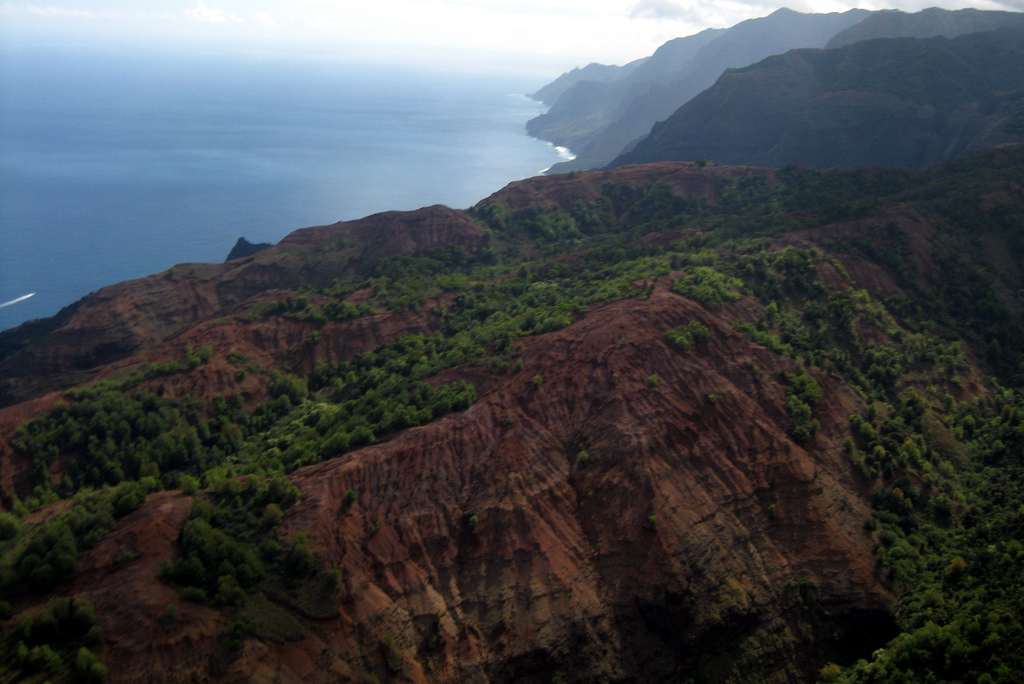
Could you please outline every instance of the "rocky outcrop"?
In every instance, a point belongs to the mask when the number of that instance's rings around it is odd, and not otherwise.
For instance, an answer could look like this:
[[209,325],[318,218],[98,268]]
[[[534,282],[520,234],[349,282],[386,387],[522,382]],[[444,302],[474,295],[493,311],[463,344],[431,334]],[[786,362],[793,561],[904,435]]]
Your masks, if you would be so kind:
[[231,250],[224,261],[229,261],[254,255],[259,252],[272,247],[270,243],[252,243],[245,239],[245,237],[240,237]]

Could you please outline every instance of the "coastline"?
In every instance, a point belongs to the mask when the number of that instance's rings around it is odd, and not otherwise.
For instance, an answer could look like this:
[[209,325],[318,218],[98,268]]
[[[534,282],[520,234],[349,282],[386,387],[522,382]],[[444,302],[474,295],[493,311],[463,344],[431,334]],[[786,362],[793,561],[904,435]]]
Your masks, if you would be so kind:
[[[568,147],[556,145],[549,141],[544,141],[545,143],[554,148],[554,150],[559,157],[558,161],[547,167],[539,172],[540,175],[547,175],[548,172],[558,164],[572,161],[576,159],[576,156]],[[543,139],[537,138],[539,140]]]
[[[558,145],[551,141],[530,134],[528,126],[525,126],[528,137],[541,141],[553,148],[559,159],[547,167],[538,172],[542,176],[546,175],[555,166],[561,163],[569,162],[575,160],[578,156],[569,148],[562,145]],[[543,102],[530,94],[523,95],[530,100],[539,103],[543,105]],[[551,109],[547,105],[546,108],[539,116]]]
[[[532,83],[495,76],[414,76],[400,70],[381,69],[368,81],[358,69],[311,70],[305,105],[297,106],[284,96],[295,70],[277,65],[255,66],[214,56],[202,57],[203,70],[176,63],[165,74],[196,86],[185,93],[177,111],[198,123],[180,128],[181,118],[160,106],[162,92],[141,87],[164,73],[162,65],[142,59],[126,68],[122,80],[114,80],[103,66],[103,57],[75,51],[75,59],[89,75],[88,82],[76,83],[65,58],[42,55],[25,62],[18,78],[45,78],[51,89],[28,89],[0,107],[8,124],[0,136],[11,162],[0,169],[0,304],[32,291],[36,295],[0,309],[0,331],[52,316],[83,297],[110,284],[159,272],[179,262],[221,262],[240,234],[255,242],[276,242],[294,228],[437,204],[468,207],[510,182],[531,177],[562,159],[524,131],[526,122],[547,108],[521,95]],[[102,109],[100,93],[137,91],[139,98],[125,98],[126,110]],[[226,114],[211,114],[202,104],[210,97],[222,98]],[[61,135],[39,135],[38,131],[59,131]],[[83,117],[82,111],[103,112]]]

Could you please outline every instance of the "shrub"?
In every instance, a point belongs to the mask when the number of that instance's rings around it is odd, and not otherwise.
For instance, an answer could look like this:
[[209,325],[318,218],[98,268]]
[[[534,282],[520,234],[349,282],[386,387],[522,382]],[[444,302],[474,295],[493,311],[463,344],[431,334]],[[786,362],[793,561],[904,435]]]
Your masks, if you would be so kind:
[[33,647],[28,653],[25,665],[31,670],[52,674],[60,674],[64,669],[62,658],[55,650],[45,643],[44,645]]
[[216,598],[218,604],[226,606],[239,606],[245,601],[245,593],[233,575],[229,575],[221,575],[218,579]]
[[391,636],[387,636],[381,641],[381,646],[386,664],[389,671],[393,674],[401,673],[404,669],[404,660],[401,654],[395,646]]
[[98,657],[85,647],[81,647],[78,651],[76,656],[74,669],[77,676],[84,682],[93,682],[98,684],[106,681],[108,676],[108,672],[106,667]]
[[11,513],[0,511],[0,541],[6,541],[16,538],[21,529],[21,523],[19,519]]
[[182,598],[187,601],[200,604],[204,604],[208,602],[208,596],[205,590],[199,587],[191,586],[183,587],[180,593]]
[[178,607],[174,604],[168,604],[160,615],[158,619],[159,624],[166,629],[176,625],[178,618]]
[[277,526],[283,518],[283,511],[277,503],[268,503],[264,509],[261,521],[261,526],[265,528],[271,529]]
[[786,375],[789,387],[787,398],[787,411],[791,421],[789,433],[796,443],[807,444],[815,434],[819,426],[819,422],[814,417],[814,407],[821,398],[821,388],[810,374],[805,369],[801,369]]
[[318,567],[318,563],[305,538],[301,536],[294,540],[284,558],[282,569],[288,578],[304,578],[316,574]]
[[842,668],[835,663],[830,662],[821,668],[819,672],[819,680],[824,683],[828,683],[838,681],[842,673]]
[[113,512],[116,517],[120,518],[139,508],[145,500],[146,494],[145,490],[141,484],[137,483],[123,483],[114,490],[113,507]]
[[669,331],[665,334],[665,339],[668,344],[679,351],[689,352],[697,345],[701,344],[707,340],[710,334],[708,327],[699,321],[691,321],[685,325],[675,328]]
[[185,494],[190,496],[195,494],[198,491],[200,484],[198,479],[190,475],[181,475],[178,479],[178,486],[182,491]]
[[308,391],[305,380],[287,373],[274,373],[268,386],[268,392],[272,398],[287,397],[292,405],[296,405],[306,398]]
[[955,581],[965,574],[968,566],[967,561],[960,557],[956,557],[951,559],[946,568],[945,574],[948,579]]
[[742,296],[741,290],[743,286],[743,282],[737,278],[722,273],[708,266],[696,266],[673,284],[672,291],[705,304],[712,305],[736,301]]

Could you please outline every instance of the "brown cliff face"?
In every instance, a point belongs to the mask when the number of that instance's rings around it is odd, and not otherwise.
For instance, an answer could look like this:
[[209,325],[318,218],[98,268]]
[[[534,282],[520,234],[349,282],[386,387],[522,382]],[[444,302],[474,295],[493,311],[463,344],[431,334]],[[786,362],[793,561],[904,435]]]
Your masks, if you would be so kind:
[[[725,635],[760,643],[760,660],[739,667],[762,681],[786,681],[786,672],[815,669],[800,653],[814,635],[797,626],[810,618],[791,594],[798,580],[815,584],[823,603],[839,613],[883,614],[887,595],[873,575],[869,537],[861,527],[869,512],[836,444],[857,399],[827,378],[823,434],[808,451],[786,437],[785,394],[773,379],[793,367],[734,332],[727,321],[743,309],[716,315],[660,288],[648,301],[613,304],[594,312],[566,331],[533,340],[524,348],[524,370],[500,380],[469,412],[408,432],[387,443],[294,474],[304,496],[288,527],[313,533],[326,558],[343,569],[346,591],[332,651],[360,650],[372,668],[372,642],[390,637],[403,655],[412,679],[422,681],[547,681],[556,662],[571,681],[627,680],[641,672],[658,681],[701,670],[713,674]],[[697,319],[713,330],[706,350],[684,355],[665,346],[657,332]],[[425,649],[423,630],[438,620],[441,638]],[[345,514],[342,497],[350,489],[359,493],[358,506]]]
[[[307,635],[298,642],[253,642],[216,678],[228,681],[362,681],[373,672],[415,682],[549,681],[554,671],[569,681],[631,681],[640,673],[659,682],[696,672],[741,681],[781,682],[816,671],[822,652],[856,651],[849,640],[878,644],[888,628],[888,592],[874,575],[870,536],[861,525],[871,512],[838,446],[859,400],[833,378],[818,377],[825,389],[819,437],[805,449],[788,438],[785,389],[777,380],[794,365],[736,333],[732,326],[753,313],[746,301],[714,312],[658,286],[650,299],[606,304],[565,330],[526,341],[523,369],[507,375],[472,369],[461,371],[489,389],[471,409],[376,445],[292,474],[303,495],[286,520],[288,535],[307,534],[327,565],[341,569],[340,618],[305,621]],[[71,591],[93,600],[109,638],[106,652],[118,682],[179,681],[208,676],[223,620],[216,611],[183,603],[175,626],[162,627],[158,619],[175,592],[155,579],[160,562],[172,556],[176,533],[189,509],[187,496],[155,494],[85,558]],[[710,328],[710,339],[701,350],[684,354],[665,345],[660,332],[696,319]],[[738,642],[757,655],[745,663],[730,662]],[[350,489],[359,494],[350,510],[343,500]],[[866,626],[878,629],[877,639],[856,632]],[[810,586],[815,593],[813,605],[800,593]]]
[[671,162],[629,166],[610,171],[596,171],[532,178],[510,184],[484,202],[500,201],[513,210],[542,207],[558,207],[566,210],[579,203],[597,200],[602,196],[602,191],[608,184],[644,188],[657,184],[672,191],[677,196],[714,203],[729,182],[748,177],[763,177],[772,182],[776,176],[772,170],[755,167],[733,166],[705,166],[690,162]]
[[156,275],[107,287],[81,300],[47,321],[27,324],[0,334],[0,407],[52,390],[87,381],[101,373],[103,368],[177,337],[196,323],[230,313],[236,307],[267,290],[328,286],[337,279],[354,274],[384,258],[421,253],[440,248],[459,248],[471,253],[486,246],[489,237],[465,214],[439,206],[412,212],[389,212],[354,221],[295,231],[275,247],[249,257],[215,265],[183,264]]
[[[247,639],[237,657],[224,658],[217,643],[229,621],[222,611],[178,600],[176,591],[158,579],[161,562],[176,557],[178,535],[193,502],[180,492],[157,492],[79,560],[77,576],[55,593],[89,597],[107,637],[103,652],[113,681],[460,682],[811,681],[823,662],[867,655],[892,635],[891,594],[875,570],[868,490],[844,450],[851,414],[866,410],[866,398],[838,376],[810,369],[823,392],[814,414],[820,425],[808,444],[792,440],[787,378],[797,362],[756,342],[743,326],[762,320],[768,308],[749,293],[728,303],[704,304],[670,290],[678,271],[637,282],[632,296],[575,311],[567,328],[514,340],[519,365],[502,371],[480,363],[455,365],[429,381],[469,380],[478,390],[471,408],[289,474],[302,494],[281,523],[285,536],[306,536],[324,565],[341,573],[335,616],[313,615],[268,592],[251,611],[283,627],[279,638]],[[231,355],[244,356],[252,368],[310,374],[318,364],[344,362],[403,336],[438,332],[457,294],[433,295],[416,309],[400,308],[316,324],[285,316],[253,317],[253,308],[352,276],[368,274],[379,260],[451,249],[480,253],[504,238],[463,212],[435,207],[298,231],[273,248],[220,266],[187,266],[102,290],[50,320],[0,335],[3,402],[0,414],[0,483],[6,496],[25,495],[27,464],[15,460],[7,444],[16,427],[51,408],[61,389],[94,379],[113,379],[149,363],[180,359],[186,349],[210,348],[209,362],[143,385],[167,397],[240,395],[250,407],[266,399],[266,376],[239,373]],[[863,288],[880,299],[911,297],[915,287],[940,283],[943,223],[907,204],[895,203],[862,216],[764,237],[766,252],[796,246],[816,254],[813,269],[835,291]],[[516,182],[490,198],[514,211],[539,205],[569,211],[578,203],[596,200],[608,184],[644,187],[660,182],[679,196],[715,205],[737,177],[780,184],[775,172],[679,163]],[[686,352],[666,344],[665,332],[696,321],[708,327],[707,339]],[[900,243],[913,278],[864,257],[863,245],[885,249]],[[666,224],[636,239],[642,246],[668,245],[702,225]],[[967,395],[984,392],[973,356],[959,388]],[[995,213],[1022,199],[1019,186],[1009,199],[990,198]],[[995,265],[1008,282],[1021,280],[1013,264]],[[560,265],[584,262],[582,252],[553,257]],[[349,292],[349,303],[367,302],[369,291]],[[867,331],[864,338],[884,342],[890,331]],[[168,604],[179,607],[176,621],[161,619]]]

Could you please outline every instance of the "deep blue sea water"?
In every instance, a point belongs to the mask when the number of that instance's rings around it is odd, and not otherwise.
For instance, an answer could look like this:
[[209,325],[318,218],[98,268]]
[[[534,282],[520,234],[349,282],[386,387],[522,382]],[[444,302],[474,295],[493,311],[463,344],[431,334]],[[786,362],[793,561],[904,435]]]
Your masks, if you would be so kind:
[[226,58],[179,58],[24,51],[0,56],[0,304],[34,291],[35,297],[0,309],[0,330],[48,314],[107,284],[159,271],[179,262],[221,261],[240,235],[254,241],[276,241],[295,228],[353,218],[388,209],[410,209],[434,203],[466,208],[514,179],[532,176],[559,160],[557,150],[524,134],[525,121],[540,112],[540,106],[522,95],[539,84],[507,77],[466,76],[339,64],[335,62]]

